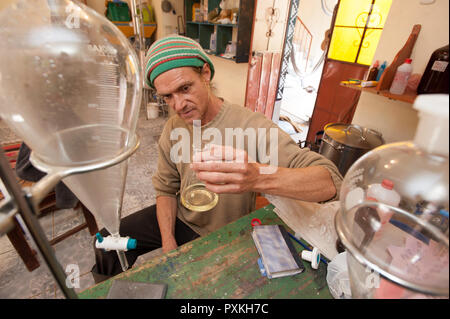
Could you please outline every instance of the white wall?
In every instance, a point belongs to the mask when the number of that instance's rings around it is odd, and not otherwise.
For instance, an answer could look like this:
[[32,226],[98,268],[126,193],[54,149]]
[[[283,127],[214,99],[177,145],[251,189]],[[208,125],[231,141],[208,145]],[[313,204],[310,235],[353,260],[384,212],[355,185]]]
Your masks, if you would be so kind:
[[216,88],[216,96],[222,97],[230,102],[244,106],[245,100],[246,85],[247,81],[248,63],[238,63],[218,57],[209,55],[215,67],[215,75],[213,81],[214,85]]
[[177,29],[177,16],[181,15],[183,18],[183,23],[185,22],[184,17],[184,0],[169,0],[175,10],[176,14],[171,13],[173,12],[166,13],[162,11],[161,6],[162,0],[151,0],[150,2],[153,8],[155,13],[155,17],[157,24],[156,36],[156,40],[157,40],[167,35],[175,33]]
[[[297,16],[300,18],[311,33],[313,38],[312,39],[310,57],[312,60],[316,61],[322,53],[321,46],[324,39],[325,31],[329,29],[330,27],[332,16],[328,16],[321,8],[320,1],[314,0],[300,0],[299,5],[298,12]],[[333,9],[337,2],[337,0],[329,0],[325,2],[329,8]]]
[[[434,4],[428,5],[421,5],[419,0],[393,0],[386,24],[373,60],[386,60],[390,63],[408,38],[414,24],[421,24],[422,26],[411,57],[413,61],[413,73],[423,73],[433,51],[449,43],[449,0],[436,0]],[[410,104],[403,102],[390,100],[384,97],[365,92],[363,91],[352,122],[376,130],[382,133],[387,143],[413,139],[418,121],[417,113]]]
[[95,10],[99,13],[103,15],[105,14],[106,7],[105,6],[105,1],[103,0],[87,0],[86,3],[87,5]]

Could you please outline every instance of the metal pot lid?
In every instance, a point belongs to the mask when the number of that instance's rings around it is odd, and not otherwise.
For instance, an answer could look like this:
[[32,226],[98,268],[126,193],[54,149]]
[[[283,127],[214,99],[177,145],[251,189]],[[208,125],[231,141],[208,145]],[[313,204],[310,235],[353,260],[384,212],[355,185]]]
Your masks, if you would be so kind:
[[353,124],[334,123],[330,123],[325,126],[324,130],[325,134],[333,140],[341,144],[352,147],[357,148],[370,150],[375,148],[385,143],[380,132],[370,129],[366,128]]

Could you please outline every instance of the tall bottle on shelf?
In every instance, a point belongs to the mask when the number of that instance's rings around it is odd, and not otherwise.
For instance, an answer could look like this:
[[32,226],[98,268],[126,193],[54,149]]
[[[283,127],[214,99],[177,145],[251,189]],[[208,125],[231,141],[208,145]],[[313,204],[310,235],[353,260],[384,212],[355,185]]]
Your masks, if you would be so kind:
[[404,93],[408,83],[408,80],[412,72],[412,64],[411,66],[412,59],[407,58],[404,63],[398,67],[390,88],[390,93],[393,94],[401,95]]
[[376,81],[379,81],[381,77],[381,76],[386,68],[387,66],[387,61],[384,61],[380,67],[379,67],[376,79]]
[[379,68],[379,62],[377,59],[376,61],[370,69],[367,76],[366,80],[369,81],[374,81],[376,80]]
[[434,51],[430,58],[420,82],[417,91],[418,94],[441,93],[449,93],[449,45],[447,45]]

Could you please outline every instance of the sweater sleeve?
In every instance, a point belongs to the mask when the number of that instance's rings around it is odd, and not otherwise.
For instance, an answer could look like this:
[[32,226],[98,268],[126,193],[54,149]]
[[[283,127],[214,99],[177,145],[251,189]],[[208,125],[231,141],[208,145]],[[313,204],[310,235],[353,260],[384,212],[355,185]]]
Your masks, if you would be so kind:
[[[269,123],[258,127],[264,127],[272,129],[277,129],[278,132],[277,137],[278,153],[277,166],[279,167],[294,168],[302,168],[312,166],[323,166],[329,171],[336,190],[336,195],[328,201],[338,200],[343,177],[333,162],[322,155],[318,153],[314,152],[307,148],[300,148],[291,137],[274,123],[269,120]],[[267,153],[270,148],[269,144],[266,144]],[[264,142],[269,143],[270,137]],[[270,136],[269,131],[267,135]]]
[[169,137],[170,131],[170,122],[168,122],[165,127],[158,142],[158,157],[157,170],[155,174],[153,175],[152,180],[153,185],[156,192],[156,196],[165,196],[176,197],[178,192],[180,188],[180,175],[175,163],[171,162],[170,155],[171,142]]

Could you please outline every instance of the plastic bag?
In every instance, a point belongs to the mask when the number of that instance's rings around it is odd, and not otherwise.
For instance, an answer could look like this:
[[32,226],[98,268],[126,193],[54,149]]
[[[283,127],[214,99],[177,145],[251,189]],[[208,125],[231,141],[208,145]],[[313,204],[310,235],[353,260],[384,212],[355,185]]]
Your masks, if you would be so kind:
[[347,265],[347,252],[343,252],[335,256],[332,261],[328,263],[327,270],[327,274],[326,278],[327,282],[330,292],[335,299],[352,299],[348,270]]
[[334,225],[334,217],[340,206],[339,201],[334,201],[323,204],[308,202],[267,194],[264,195],[275,207],[274,211],[283,221],[287,225],[297,234],[311,245],[318,248],[324,256],[330,260],[334,258],[338,253],[336,249],[336,242],[338,238]]

